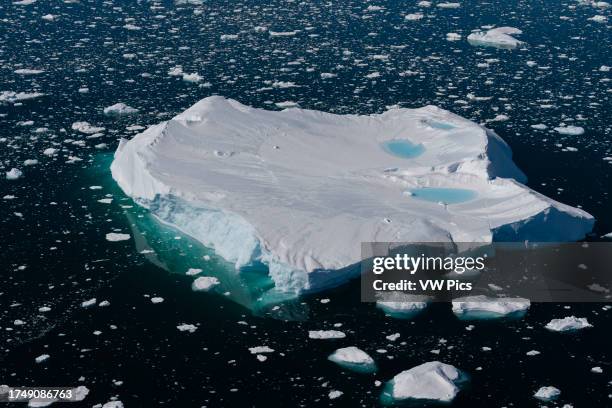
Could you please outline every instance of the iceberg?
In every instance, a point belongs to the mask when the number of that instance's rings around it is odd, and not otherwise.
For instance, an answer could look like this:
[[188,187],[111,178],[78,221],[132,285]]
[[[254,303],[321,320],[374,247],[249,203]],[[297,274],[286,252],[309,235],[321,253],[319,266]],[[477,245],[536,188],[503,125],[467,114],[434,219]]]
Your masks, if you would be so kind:
[[376,371],[377,369],[375,361],[366,352],[356,347],[353,346],[349,347],[338,349],[328,357],[329,360],[343,367],[353,371],[365,373],[371,373]]
[[404,371],[396,375],[392,380],[388,382],[381,397],[383,403],[388,404],[405,401],[426,401],[451,402],[460,391],[460,387],[467,379],[466,375],[459,370],[454,366],[437,361],[431,361]]
[[497,27],[489,30],[485,32],[479,31],[470,34],[467,38],[468,42],[472,45],[481,46],[486,46],[498,48],[510,49],[514,48],[523,43],[511,36],[513,35],[522,34],[522,30],[511,27]]
[[559,389],[553,386],[544,386],[539,389],[534,395],[535,398],[545,402],[553,401],[557,399],[561,393]]
[[526,313],[530,306],[530,300],[522,298],[495,298],[482,295],[476,295],[453,299],[452,304],[453,313],[463,320],[478,319],[483,319],[509,317],[520,317]]
[[[128,141],[122,138],[110,167],[112,176],[123,191],[160,221],[188,235],[234,265],[237,271],[254,264],[264,264],[277,292],[298,294],[335,286],[360,273],[361,242],[436,242],[535,241],[564,241],[580,239],[593,228],[594,218],[584,211],[559,203],[526,187],[524,174],[513,163],[509,146],[492,131],[447,111],[431,106],[415,109],[391,109],[381,114],[363,115],[339,115],[297,108],[274,111],[253,108],[219,96],[203,99],[171,120],[152,126]],[[469,200],[453,203],[432,202],[405,195],[406,191],[427,187],[470,190],[475,193]],[[405,141],[419,148],[419,153],[406,158],[390,153],[384,146],[391,140]]]
[[387,316],[399,319],[410,319],[418,315],[427,308],[432,299],[430,297],[422,295],[412,295],[399,292],[393,292],[391,293],[385,293],[382,299],[376,301],[376,307],[382,310],[385,314]]
[[566,331],[574,331],[582,329],[587,328],[593,327],[586,318],[577,318],[574,316],[571,316],[560,319],[555,319],[551,320],[548,324],[546,324],[545,328],[551,331],[565,332]]

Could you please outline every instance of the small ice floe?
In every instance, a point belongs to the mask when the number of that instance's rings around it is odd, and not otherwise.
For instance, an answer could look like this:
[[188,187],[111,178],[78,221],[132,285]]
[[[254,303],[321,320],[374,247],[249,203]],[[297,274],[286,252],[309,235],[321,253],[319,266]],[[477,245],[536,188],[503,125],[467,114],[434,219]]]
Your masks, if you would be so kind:
[[375,372],[377,369],[375,361],[365,352],[357,347],[352,346],[350,347],[342,348],[338,349],[327,358],[329,360],[347,369],[358,372],[367,373]]
[[105,115],[114,116],[128,115],[138,113],[138,109],[136,109],[125,104],[120,102],[113,105],[107,107],[102,110]]
[[398,339],[400,337],[400,333],[394,333],[396,334],[389,335],[385,337],[386,339],[390,341],[394,341]]
[[35,358],[35,362],[40,364],[41,363],[49,359],[50,357],[50,355],[48,354],[43,354]]
[[575,136],[584,134],[585,132],[584,128],[577,126],[558,126],[560,127],[555,127],[554,130],[558,133],[564,135],[570,135]]
[[54,148],[48,148],[44,150],[43,153],[45,156],[49,156],[50,157],[55,155],[59,150],[60,149]]
[[58,16],[57,15],[49,14],[45,14],[40,18],[46,21],[54,21],[56,20]]
[[29,93],[25,92],[1,91],[0,94],[0,104],[6,103],[10,104],[14,104],[22,101],[34,99],[41,97],[45,95],[44,93],[32,92]]
[[509,49],[515,48],[523,43],[511,36],[514,35],[522,34],[522,30],[511,27],[499,27],[488,30],[487,32],[478,31],[471,34],[466,38],[471,45],[480,46],[486,46],[498,48]]
[[531,128],[538,130],[544,130],[548,129],[548,126],[540,123],[540,124],[531,125]]
[[539,351],[535,350],[531,350],[526,353],[527,356],[535,356],[541,354]]
[[24,160],[24,165],[27,166],[32,166],[38,164],[38,160],[36,159],[28,159]]
[[107,241],[113,242],[124,241],[129,240],[131,236],[129,234],[117,233],[107,233],[105,237]]
[[384,299],[376,301],[376,307],[382,310],[387,316],[402,319],[409,319],[414,317],[426,309],[431,299],[426,296],[414,295],[410,295],[398,292],[399,293],[388,293],[384,295]]
[[344,332],[336,330],[317,330],[315,331],[309,331],[309,338],[312,339],[337,339],[344,338],[347,336]]
[[14,71],[15,74],[27,76],[28,75],[37,75],[45,72],[44,70],[34,69],[18,69]]
[[177,329],[182,332],[186,331],[190,333],[194,333],[197,329],[196,325],[183,323],[177,326]]
[[110,306],[110,302],[106,300],[102,301],[98,304],[98,307],[106,307]]
[[321,79],[329,79],[337,77],[337,74],[329,73],[321,73],[320,75]]
[[124,408],[124,404],[119,400],[113,400],[103,404],[101,408]]
[[97,303],[97,299],[95,298],[93,298],[82,302],[81,305],[81,307],[86,308],[93,306]]
[[275,350],[267,346],[258,346],[254,347],[250,347],[249,350],[251,354],[252,354],[273,353]]
[[187,74],[188,73],[183,73],[182,77],[183,81],[187,82],[196,83],[200,82],[200,81],[204,78],[197,73],[193,73]]
[[599,23],[606,23],[607,21],[607,17],[603,15],[596,15],[594,16],[588,19],[588,20]]
[[405,15],[404,19],[408,21],[416,21],[421,19],[425,16],[421,13],[413,13]]
[[81,133],[90,135],[102,132],[106,129],[104,127],[100,127],[92,126],[89,122],[83,121],[77,121],[79,122],[74,122],[71,127],[72,129]]
[[149,300],[154,304],[158,304],[164,302],[164,298],[162,297],[153,297]]
[[296,107],[299,105],[295,102],[291,101],[285,101],[281,102],[275,103],[276,106],[283,109]]
[[192,284],[192,290],[197,291],[208,291],[214,287],[220,284],[220,281],[215,277],[205,276],[207,277],[200,277],[194,280]]
[[343,395],[344,394],[342,391],[336,390],[331,390],[328,395],[329,399],[336,399]]
[[451,402],[459,392],[461,385],[467,381],[467,376],[455,367],[451,365],[442,363],[438,361],[433,361],[425,363],[402,372],[388,382],[382,395],[382,401],[388,403],[418,401],[428,401]]
[[570,331],[574,331],[583,329],[593,327],[588,321],[587,318],[578,318],[574,316],[570,316],[560,319],[553,319],[547,324],[546,324],[545,328],[551,331],[563,332]]
[[191,276],[197,275],[198,274],[202,272],[204,270],[197,268],[189,268],[186,273],[186,275]]
[[460,8],[460,3],[456,2],[441,2],[443,3],[439,3],[436,5],[438,8],[453,9]]
[[535,398],[542,401],[546,402],[553,401],[557,399],[561,393],[561,391],[557,388],[553,386],[544,386],[539,389],[534,395]]
[[111,204],[113,200],[112,198],[103,198],[105,199],[100,199],[96,201],[103,204]]
[[522,298],[494,298],[481,295],[453,299],[452,304],[452,309],[454,314],[463,320],[478,319],[492,319],[506,317],[522,317],[530,307],[530,300]]
[[446,34],[446,40],[449,41],[459,41],[462,37],[460,34],[452,32]]
[[10,171],[6,172],[6,179],[9,180],[16,180],[22,177],[23,176],[23,172],[20,170],[16,168],[12,168]]
[[592,368],[591,367],[591,372],[594,373],[599,374],[603,373],[603,369],[601,367],[597,366]]

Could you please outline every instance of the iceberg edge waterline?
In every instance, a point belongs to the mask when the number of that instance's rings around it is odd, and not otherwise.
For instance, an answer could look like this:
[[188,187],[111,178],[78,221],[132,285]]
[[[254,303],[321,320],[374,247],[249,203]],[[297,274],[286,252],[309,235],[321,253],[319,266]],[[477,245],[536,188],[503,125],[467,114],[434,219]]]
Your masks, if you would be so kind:
[[[591,230],[594,220],[588,213],[552,200],[524,186],[525,176],[513,163],[509,146],[495,133],[459,116],[432,106],[415,109],[394,109],[371,115],[338,115],[294,108],[272,111],[248,107],[235,101],[216,96],[203,99],[169,121],[152,126],[129,141],[121,140],[111,167],[112,175],[122,190],[161,221],[173,226],[215,250],[222,257],[235,264],[237,269],[256,261],[266,264],[278,290],[299,293],[323,289],[343,282],[359,273],[360,243],[375,241],[464,241],[489,242],[494,240],[571,241],[580,239]],[[473,200],[454,204],[429,202],[408,197],[402,192],[421,187],[464,188],[478,192]],[[415,158],[395,157],[380,147],[382,143],[396,139],[409,139],[412,143],[423,145],[423,152]]]

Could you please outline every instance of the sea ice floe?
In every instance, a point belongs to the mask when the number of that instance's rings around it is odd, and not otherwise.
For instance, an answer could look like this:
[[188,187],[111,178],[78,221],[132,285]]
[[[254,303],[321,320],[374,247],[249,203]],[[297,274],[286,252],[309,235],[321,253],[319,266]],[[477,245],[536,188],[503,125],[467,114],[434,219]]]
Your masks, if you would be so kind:
[[16,168],[13,168],[7,172],[6,173],[6,179],[9,180],[16,180],[22,177],[23,176],[23,172],[20,170]]
[[516,317],[522,316],[530,308],[530,300],[522,298],[501,298],[489,297],[482,295],[476,295],[453,299],[452,304],[452,309],[454,314],[463,319],[485,319],[507,317],[511,316]]
[[178,325],[177,328],[180,332],[186,331],[190,333],[194,333],[197,329],[197,326],[190,324],[183,323],[183,324]]
[[585,132],[584,128],[577,126],[558,126],[560,127],[555,127],[554,130],[558,133],[564,135],[581,135]]
[[485,32],[479,31],[470,34],[467,38],[468,42],[473,45],[488,46],[499,48],[505,48],[510,49],[514,48],[523,43],[511,36],[513,35],[522,34],[522,30],[511,27],[497,27],[489,30]]
[[426,309],[431,299],[430,297],[419,295],[412,295],[396,292],[398,293],[386,293],[383,300],[378,300],[376,303],[376,307],[382,310],[387,316],[402,319],[409,319],[414,317]]
[[249,350],[251,354],[252,354],[273,353],[275,350],[267,346],[257,346],[253,347],[250,347]]
[[328,357],[329,360],[345,368],[358,372],[368,373],[375,372],[377,368],[374,360],[364,351],[354,346],[347,347],[338,349]]
[[544,386],[540,388],[534,395],[535,398],[542,401],[547,402],[553,401],[557,399],[561,393],[559,389],[553,386]]
[[381,398],[385,402],[422,401],[430,401],[449,402],[453,400],[460,391],[460,387],[467,379],[466,375],[459,370],[454,366],[437,361],[433,361],[425,363],[402,372],[389,381],[386,386]]
[[[535,192],[520,183],[526,179],[512,161],[510,148],[493,132],[465,119],[433,106],[417,109],[393,108],[381,114],[365,115],[338,115],[296,108],[274,111],[252,108],[215,95],[204,99],[171,120],[151,127],[129,141],[121,140],[111,167],[112,175],[124,192],[162,221],[188,234],[239,268],[256,263],[266,264],[277,291],[294,294],[335,286],[358,274],[361,257],[360,242],[385,241],[453,241],[462,242],[502,240],[563,241],[580,239],[591,230],[594,219],[584,211],[564,205]],[[475,199],[447,206],[404,197],[405,190],[426,187],[468,189],[477,192]],[[424,147],[421,154],[413,158],[397,157],[381,147],[387,140],[408,139],[413,145]]]
[[71,127],[74,130],[84,134],[90,135],[102,132],[106,129],[104,127],[100,127],[92,126],[89,122],[83,121],[77,121],[79,122],[74,122]]
[[337,390],[333,390],[328,393],[328,398],[330,399],[334,399],[338,398],[344,394],[342,391]]
[[588,322],[587,318],[578,318],[574,316],[564,317],[566,318],[557,319],[553,319],[548,323],[546,324],[545,328],[552,331],[564,332],[567,331],[574,331],[587,328],[594,327]]
[[36,357],[35,360],[36,363],[41,363],[45,361],[50,358],[50,355],[48,354],[43,354],[41,355]]
[[208,291],[215,286],[220,284],[219,278],[214,277],[206,276],[204,277],[200,277],[196,278],[192,284],[192,289],[195,291]]
[[81,305],[84,308],[90,307],[95,305],[97,303],[97,299],[95,298],[93,298],[82,302]]
[[315,330],[313,331],[309,331],[309,338],[312,339],[337,339],[344,338],[347,336],[344,332],[336,330]]
[[164,302],[164,298],[162,297],[153,297],[149,300],[154,304],[158,304]]
[[107,233],[105,237],[106,237],[106,240],[112,242],[125,241],[130,239],[130,234],[118,233]]
[[34,92],[20,92],[6,91],[2,91],[0,94],[0,105],[4,103],[12,104],[27,100],[39,98],[45,95],[44,93]]
[[107,115],[117,115],[115,116],[134,114],[138,112],[138,109],[136,109],[125,104],[120,102],[110,106],[104,108],[103,113]]

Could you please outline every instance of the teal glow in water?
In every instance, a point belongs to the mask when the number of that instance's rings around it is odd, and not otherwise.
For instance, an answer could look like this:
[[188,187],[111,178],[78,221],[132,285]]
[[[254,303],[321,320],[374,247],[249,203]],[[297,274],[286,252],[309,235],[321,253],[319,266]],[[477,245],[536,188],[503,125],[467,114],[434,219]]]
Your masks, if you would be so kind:
[[418,199],[435,202],[443,202],[449,204],[453,204],[465,202],[474,199],[477,195],[475,191],[467,189],[425,187],[423,188],[410,189],[413,197]]
[[398,157],[405,158],[412,158],[420,156],[425,150],[424,146],[421,144],[414,144],[408,140],[402,139],[394,139],[382,143],[383,149],[389,153]]

